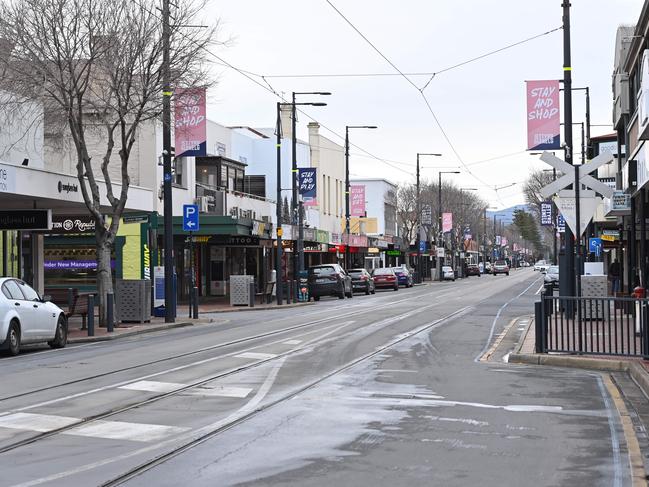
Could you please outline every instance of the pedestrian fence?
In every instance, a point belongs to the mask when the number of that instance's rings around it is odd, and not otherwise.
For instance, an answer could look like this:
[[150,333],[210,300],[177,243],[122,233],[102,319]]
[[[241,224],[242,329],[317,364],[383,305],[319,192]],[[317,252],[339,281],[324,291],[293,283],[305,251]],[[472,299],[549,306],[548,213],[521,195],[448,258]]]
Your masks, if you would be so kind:
[[649,359],[649,335],[648,331],[649,299],[610,297],[576,297],[554,296],[542,294],[541,301],[535,303],[536,353],[563,353],[626,356],[635,356]]

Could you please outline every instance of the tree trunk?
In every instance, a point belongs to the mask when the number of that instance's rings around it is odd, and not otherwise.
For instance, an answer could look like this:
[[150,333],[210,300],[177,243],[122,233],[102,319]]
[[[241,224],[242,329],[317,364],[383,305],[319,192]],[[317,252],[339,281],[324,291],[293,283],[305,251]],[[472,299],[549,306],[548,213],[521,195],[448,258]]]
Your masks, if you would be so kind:
[[102,228],[98,228],[96,236],[97,244],[97,280],[99,308],[99,326],[106,326],[107,307],[106,306],[107,294],[113,293],[113,287],[111,263],[112,243],[109,232]]

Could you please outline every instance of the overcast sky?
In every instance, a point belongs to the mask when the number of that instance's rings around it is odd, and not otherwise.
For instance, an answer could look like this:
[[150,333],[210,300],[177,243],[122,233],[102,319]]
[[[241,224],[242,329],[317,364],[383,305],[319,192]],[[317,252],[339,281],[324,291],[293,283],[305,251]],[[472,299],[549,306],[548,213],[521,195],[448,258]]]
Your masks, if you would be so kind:
[[[378,125],[379,129],[352,131],[352,142],[392,165],[371,158],[352,147],[351,174],[362,177],[384,177],[396,182],[415,181],[414,165],[417,152],[441,152],[442,158],[422,158],[422,178],[437,179],[437,166],[460,167],[462,174],[449,176],[461,187],[480,189],[480,195],[496,208],[522,203],[521,184],[532,167],[547,167],[526,152],[525,80],[563,78],[562,31],[557,31],[483,59],[436,75],[424,91],[431,107],[462,161],[469,166],[473,176],[465,169],[440,130],[419,91],[401,76],[293,78],[272,76],[280,75],[397,73],[325,0],[211,0],[205,22],[218,18],[221,22],[221,38],[231,38],[230,46],[214,50],[215,54],[237,67],[255,73],[252,78],[264,84],[260,74],[278,92],[290,96],[291,91],[331,91],[333,95],[325,98],[328,107],[308,107],[308,114],[341,136],[346,125]],[[560,0],[465,0],[461,2],[450,0],[330,0],[403,73],[437,72],[469,59],[560,27],[563,19]],[[643,4],[642,0],[575,0],[571,2],[573,87],[590,86],[592,125],[610,124],[612,99],[611,85],[616,27],[636,22]],[[217,65],[219,84],[209,92],[208,116],[221,124],[263,127],[274,126],[276,96],[231,69]],[[583,91],[574,93],[573,121],[583,122],[585,112]],[[307,117],[299,118],[298,136],[306,138]],[[421,88],[431,76],[410,76],[413,83]],[[611,126],[592,128],[592,136],[613,132]],[[324,135],[342,144],[342,140],[323,128]],[[496,192],[492,188],[513,183],[519,184]],[[580,144],[579,127],[575,128],[575,147]],[[314,97],[303,97],[302,101],[321,101]]]

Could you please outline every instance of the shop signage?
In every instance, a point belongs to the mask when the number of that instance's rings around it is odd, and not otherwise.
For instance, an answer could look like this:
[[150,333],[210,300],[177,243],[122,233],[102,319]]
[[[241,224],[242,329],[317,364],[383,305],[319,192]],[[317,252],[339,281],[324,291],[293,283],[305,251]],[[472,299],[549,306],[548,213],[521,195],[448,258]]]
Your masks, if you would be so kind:
[[316,242],[316,233],[315,229],[311,228],[304,228],[303,233],[305,242],[306,241]]
[[354,217],[361,217],[365,216],[366,209],[365,208],[365,185],[350,185],[350,205],[351,209],[350,214]]
[[541,208],[540,206],[541,214],[541,226],[552,226],[552,202],[548,201],[543,201],[545,202],[541,202]]
[[328,252],[328,245],[324,244],[314,244],[312,245],[304,245],[304,252],[313,253]]
[[128,216],[123,216],[122,220],[125,224],[142,223],[146,223],[150,220],[149,219],[148,215],[132,215]]
[[73,192],[77,193],[78,191],[78,185],[74,183],[63,183],[63,182],[59,180],[58,183],[57,188],[59,193],[68,193]]
[[192,88],[177,88],[175,91],[175,141],[176,157],[206,156],[206,141],[207,137],[206,128],[206,88],[198,87]]
[[446,233],[451,231],[453,223],[452,213],[443,213],[442,216],[442,229],[443,233]]
[[382,239],[378,239],[376,243],[376,246],[380,249],[387,249],[388,247],[388,243],[387,241]]
[[351,235],[343,234],[343,243],[348,244],[352,247],[368,247],[368,242],[367,237],[363,235]]
[[317,168],[298,168],[299,189],[299,193],[302,197],[305,206],[312,206],[317,204]]
[[330,243],[335,245],[336,244],[340,244],[341,242],[341,235],[338,233],[331,233],[331,236]]
[[89,215],[77,215],[73,216],[65,215],[54,215],[52,218],[51,234],[90,234],[95,232],[95,221],[93,217]]
[[329,232],[328,232],[324,230],[317,230],[316,241],[320,243],[326,244],[330,242],[330,237]]
[[211,240],[215,243],[231,246],[259,246],[260,242],[260,238],[256,236],[230,235],[232,236],[221,235],[217,235]]
[[256,236],[261,236],[270,235],[272,230],[271,228],[272,224],[256,220],[252,222],[252,228],[251,233]]
[[386,255],[391,256],[399,256],[401,255],[401,251],[397,250],[387,250],[386,253]]
[[630,195],[622,190],[615,190],[612,199],[612,211],[630,211],[631,206],[630,205]]
[[376,254],[380,253],[380,249],[375,247],[371,247],[366,251],[370,254]]
[[282,235],[282,236],[284,240],[293,240],[293,234],[294,236],[293,230],[293,226],[288,224],[285,224],[281,225]]
[[527,106],[528,150],[551,150],[560,148],[560,129],[559,80],[536,80],[527,82]]
[[0,192],[8,192],[10,193],[15,192],[15,185],[16,175],[14,166],[4,165],[0,165]]
[[0,230],[48,230],[52,228],[52,219],[51,210],[0,210]]

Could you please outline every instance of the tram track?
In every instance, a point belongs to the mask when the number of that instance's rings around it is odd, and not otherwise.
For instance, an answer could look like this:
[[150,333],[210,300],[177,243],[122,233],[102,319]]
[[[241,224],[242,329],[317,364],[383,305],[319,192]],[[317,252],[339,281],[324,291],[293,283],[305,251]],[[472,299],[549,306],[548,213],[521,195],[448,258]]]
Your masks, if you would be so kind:
[[[74,385],[123,373],[155,365],[201,354],[257,340],[292,332],[338,319],[344,319],[367,312],[367,307],[359,307],[359,309],[298,324],[279,329],[244,337],[220,343],[199,349],[172,355],[146,362],[104,372],[72,380],[6,396],[0,398],[0,403]],[[430,295],[436,298],[445,296],[450,293],[437,295],[427,292],[396,301],[391,301],[375,306],[372,310],[384,309],[405,302],[420,299],[426,295]],[[268,324],[282,321],[282,319],[268,321]],[[318,314],[329,310],[320,310]]]
[[[22,440],[5,445],[0,448],[0,455],[34,443],[72,430],[82,425],[102,420],[175,396],[213,381],[251,370],[274,361],[284,360],[292,355],[300,353],[315,346],[321,346],[332,340],[340,340],[345,335],[338,335],[332,338],[331,333],[356,322],[352,322],[334,323],[325,328],[325,334],[303,343],[285,352],[277,354],[271,358],[261,359],[255,362],[231,368],[191,382],[173,390],[155,395],[143,400],[135,401],[120,407],[85,417],[78,421],[59,428],[31,436]],[[447,294],[440,294],[434,302],[390,317],[383,317],[362,325],[361,329],[373,327],[381,328],[422,313],[440,304],[440,300],[445,298]],[[178,367],[146,376],[148,378],[204,364],[204,363],[230,357],[241,351],[234,352]],[[65,397],[4,412],[0,416],[21,412],[80,396]],[[113,389],[129,383],[137,382],[144,379],[142,377],[101,388],[101,390]],[[274,342],[267,343],[252,348],[252,350],[281,342],[286,338],[282,338]],[[356,313],[346,313],[345,317],[353,317]],[[399,302],[408,301],[416,297],[400,300]],[[354,333],[359,330],[353,330],[348,333]],[[95,392],[90,390],[85,395]],[[309,331],[302,334],[309,334],[313,332]],[[338,317],[326,320],[337,319]]]
[[102,484],[101,487],[116,487],[177,456],[262,413],[272,408],[282,404],[298,395],[316,387],[327,380],[383,353],[396,345],[421,333],[429,331],[463,315],[471,310],[474,306],[466,306],[433,321],[402,334],[384,345],[377,347],[372,351],[354,359],[331,371],[265,404],[255,408],[237,418],[233,419],[225,424],[218,423],[218,427],[207,426],[193,432],[193,438],[156,457],[133,468],[125,473]]

